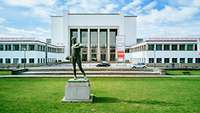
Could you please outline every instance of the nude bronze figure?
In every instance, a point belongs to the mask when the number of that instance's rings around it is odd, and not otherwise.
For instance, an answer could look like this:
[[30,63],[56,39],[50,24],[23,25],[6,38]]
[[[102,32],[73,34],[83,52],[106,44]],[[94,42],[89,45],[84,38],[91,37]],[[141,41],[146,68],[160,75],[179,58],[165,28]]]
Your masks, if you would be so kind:
[[77,44],[76,37],[73,37],[72,40],[72,45],[71,49],[72,53],[71,59],[73,66],[74,79],[77,79],[76,70],[76,62],[80,70],[84,76],[85,80],[87,78],[85,73],[82,67],[81,58],[81,48],[84,46],[82,44],[78,43]]

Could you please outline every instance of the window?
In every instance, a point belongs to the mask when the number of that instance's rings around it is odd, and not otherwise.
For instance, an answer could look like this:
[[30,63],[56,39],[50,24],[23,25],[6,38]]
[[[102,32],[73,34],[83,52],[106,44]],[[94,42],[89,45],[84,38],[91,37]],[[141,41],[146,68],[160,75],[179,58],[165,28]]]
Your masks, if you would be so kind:
[[187,50],[190,51],[194,50],[193,49],[193,44],[188,44],[187,46]]
[[157,58],[156,61],[158,63],[162,63],[162,58]]
[[106,61],[106,54],[101,54],[101,59],[102,61]]
[[5,63],[11,63],[11,59],[10,58],[6,58],[5,61]]
[[42,51],[45,51],[46,47],[44,46],[42,46]]
[[195,44],[195,51],[197,51],[197,44]]
[[22,58],[21,61],[21,63],[26,63],[26,59],[24,58]]
[[154,58],[149,58],[149,63],[154,63]]
[[172,46],[172,50],[175,51],[179,48],[176,47],[178,46],[174,44]]
[[172,58],[172,63],[177,63],[177,58]]
[[90,32],[90,47],[95,48],[97,47],[98,41],[98,36],[97,29],[91,29]]
[[162,50],[162,44],[156,44],[156,50]]
[[164,58],[164,63],[170,63],[169,58]]
[[117,29],[110,29],[110,41],[109,39],[110,43],[110,47],[112,48],[115,48],[116,46],[116,39],[117,33]]
[[180,63],[185,63],[185,58],[180,58]]
[[0,58],[0,63],[3,63],[3,58]]
[[185,44],[181,44],[180,46],[179,44],[179,50],[181,51],[185,51]]
[[82,61],[87,61],[87,54],[82,54]]
[[149,44],[148,46],[148,50],[152,51],[153,49],[154,51],[154,44]]
[[188,63],[193,63],[193,58],[188,58]]
[[30,51],[34,51],[35,49],[35,45],[29,45],[29,49]]
[[200,58],[196,58],[195,61],[195,63],[200,63]]
[[165,52],[166,51],[170,50],[170,45],[169,44],[165,44],[164,47]]
[[115,61],[115,54],[110,54],[110,61]]
[[96,57],[98,55],[95,54],[93,54],[91,55],[92,61],[96,61],[97,60]]
[[34,63],[34,58],[30,58],[29,61],[29,63]]
[[19,51],[19,44],[14,44],[13,47],[13,51]]
[[23,51],[27,50],[27,45],[26,44],[22,44],[21,47],[21,51]]
[[4,49],[4,45],[0,45],[0,51],[3,51]]
[[5,50],[7,51],[11,51],[11,45],[9,44],[7,45],[5,45]]
[[88,30],[86,29],[81,29],[80,32],[80,42],[84,45],[82,46],[87,47],[88,39],[87,40],[88,36]]
[[19,63],[19,59],[17,58],[13,58],[13,62],[14,64],[18,64]]

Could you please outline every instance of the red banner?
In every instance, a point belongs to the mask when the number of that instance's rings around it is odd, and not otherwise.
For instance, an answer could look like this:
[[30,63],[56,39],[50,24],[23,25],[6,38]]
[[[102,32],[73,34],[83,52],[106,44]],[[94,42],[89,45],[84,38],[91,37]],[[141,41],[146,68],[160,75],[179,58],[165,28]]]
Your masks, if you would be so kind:
[[120,61],[124,61],[125,56],[125,52],[123,51],[117,51],[118,59]]

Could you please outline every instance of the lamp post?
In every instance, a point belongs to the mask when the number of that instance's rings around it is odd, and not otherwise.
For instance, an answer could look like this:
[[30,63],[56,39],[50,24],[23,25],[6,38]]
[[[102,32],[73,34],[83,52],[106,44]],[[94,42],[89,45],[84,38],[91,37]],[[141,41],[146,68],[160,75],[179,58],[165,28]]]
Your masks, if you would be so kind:
[[156,66],[156,45],[154,43],[154,50],[153,48],[154,52],[153,50],[154,54],[154,70]]
[[24,70],[26,67],[26,48],[23,49],[24,53]]
[[45,50],[45,62],[47,66],[48,64],[48,44],[51,44],[51,39],[46,39]]

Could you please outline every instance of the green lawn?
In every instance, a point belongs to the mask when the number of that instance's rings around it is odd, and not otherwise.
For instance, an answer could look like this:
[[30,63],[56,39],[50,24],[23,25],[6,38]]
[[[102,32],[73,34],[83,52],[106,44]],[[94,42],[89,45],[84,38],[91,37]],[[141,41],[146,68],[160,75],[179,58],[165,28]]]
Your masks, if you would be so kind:
[[0,80],[0,113],[96,113],[131,113],[135,112],[142,113],[200,113],[200,78],[94,78],[90,79],[92,88],[92,92],[96,97],[93,103],[61,103],[61,99],[63,98],[64,94],[64,88],[67,78],[4,78]]
[[10,71],[2,71],[1,69],[0,74],[1,75],[11,75],[13,73]]
[[166,70],[166,73],[169,75],[186,75],[184,74],[189,75],[200,75],[200,70]]

